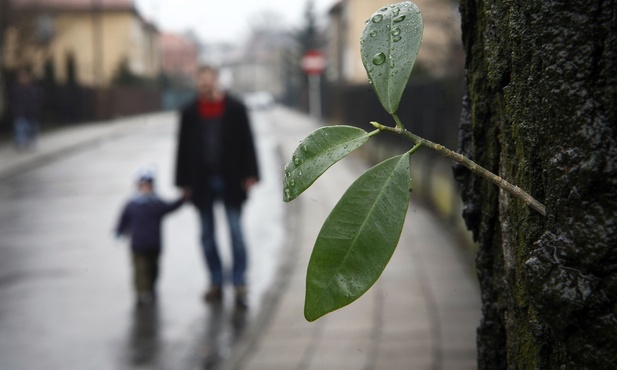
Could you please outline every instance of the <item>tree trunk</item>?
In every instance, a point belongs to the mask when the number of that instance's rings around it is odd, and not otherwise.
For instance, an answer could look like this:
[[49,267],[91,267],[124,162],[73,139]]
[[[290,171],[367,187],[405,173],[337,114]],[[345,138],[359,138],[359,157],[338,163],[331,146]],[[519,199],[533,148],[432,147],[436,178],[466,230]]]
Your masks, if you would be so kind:
[[526,1],[486,0],[461,0],[463,40],[466,56],[467,89],[460,127],[460,151],[482,165],[524,189],[547,206],[547,216],[543,217],[486,181],[459,167],[453,169],[462,188],[465,221],[480,246],[476,263],[482,291],[483,319],[478,330],[478,369],[615,369],[617,360],[617,0],[530,0]]

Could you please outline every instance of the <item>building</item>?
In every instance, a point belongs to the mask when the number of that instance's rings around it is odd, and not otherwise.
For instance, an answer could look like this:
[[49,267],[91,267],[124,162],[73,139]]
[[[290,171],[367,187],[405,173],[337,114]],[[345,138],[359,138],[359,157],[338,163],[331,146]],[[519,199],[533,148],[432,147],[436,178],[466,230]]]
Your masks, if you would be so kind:
[[183,35],[175,33],[161,33],[160,40],[162,62],[161,66],[164,77],[163,90],[163,108],[167,110],[179,109],[194,97],[194,88],[195,76],[198,66],[200,47],[197,40],[190,35]]
[[25,66],[31,67],[35,75],[53,74],[55,80],[61,84],[73,79],[79,85],[91,87],[108,87],[121,71],[142,78],[156,78],[160,72],[160,57],[157,28],[142,17],[131,0],[8,0],[10,4],[10,21],[5,37],[3,63],[9,70]]
[[188,38],[182,35],[174,33],[162,33],[159,38],[160,42],[161,50],[162,71],[168,76],[180,76],[192,78],[197,71],[199,50],[198,45]]
[[238,93],[266,92],[279,100],[285,91],[285,79],[289,64],[289,59],[295,57],[293,42],[288,34],[279,29],[260,29],[252,32],[243,50],[243,55],[236,61],[225,66],[231,73],[230,89]]

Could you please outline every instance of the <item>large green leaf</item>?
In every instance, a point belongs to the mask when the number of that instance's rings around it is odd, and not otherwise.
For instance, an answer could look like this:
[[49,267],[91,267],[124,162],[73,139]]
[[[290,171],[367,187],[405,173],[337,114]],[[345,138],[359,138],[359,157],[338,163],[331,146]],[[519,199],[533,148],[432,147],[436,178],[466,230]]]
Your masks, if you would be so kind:
[[395,114],[397,110],[405,87],[409,78],[421,44],[423,29],[423,22],[421,14],[416,5],[408,1],[387,6],[375,12],[367,22],[361,38],[361,55],[364,66],[381,103],[386,111],[391,114]]
[[309,263],[306,284],[305,314],[306,320],[313,321],[326,314],[351,303],[367,291],[376,281],[384,270],[398,243],[409,204],[411,191],[410,178],[409,152],[389,159],[371,168],[353,183],[335,207],[322,227],[313,250]]
[[309,187],[332,165],[366,142],[370,136],[367,132],[359,128],[351,126],[328,126],[316,130],[303,140],[294,152],[291,160],[285,167],[284,190],[284,201],[288,202],[294,199]]

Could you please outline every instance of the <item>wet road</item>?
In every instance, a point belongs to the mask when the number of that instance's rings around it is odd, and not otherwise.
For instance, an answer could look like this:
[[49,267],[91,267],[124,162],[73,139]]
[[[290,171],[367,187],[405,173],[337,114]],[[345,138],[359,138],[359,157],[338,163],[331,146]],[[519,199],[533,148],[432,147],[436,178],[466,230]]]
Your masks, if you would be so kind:
[[[197,213],[189,205],[166,218],[158,305],[145,309],[135,309],[131,281],[130,257],[126,243],[114,240],[112,231],[122,204],[131,193],[136,169],[144,165],[156,165],[158,177],[157,188],[161,196],[170,199],[179,195],[173,185],[173,162],[175,154],[176,116],[171,114],[146,117],[139,131],[101,141],[92,147],[73,153],[40,167],[13,176],[0,182],[0,369],[170,369],[209,368],[228,355],[235,341],[257,316],[262,298],[273,280],[281,255],[284,236],[280,181],[280,163],[276,152],[277,142],[269,124],[270,112],[256,112],[253,119],[263,180],[253,191],[245,209],[244,220],[250,258],[249,279],[251,283],[250,308],[245,312],[235,312],[230,290],[221,306],[207,305],[200,299],[208,283],[198,241]],[[223,242],[223,259],[229,264],[230,258],[226,224],[219,222],[216,229]]]

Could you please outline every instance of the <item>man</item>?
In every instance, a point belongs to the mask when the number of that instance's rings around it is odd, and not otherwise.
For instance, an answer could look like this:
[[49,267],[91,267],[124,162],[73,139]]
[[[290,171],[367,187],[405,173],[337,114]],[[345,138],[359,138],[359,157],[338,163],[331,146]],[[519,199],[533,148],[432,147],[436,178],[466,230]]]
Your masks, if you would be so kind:
[[215,237],[215,224],[213,206],[216,201],[223,201],[231,235],[233,262],[232,282],[235,288],[236,305],[246,307],[247,290],[245,276],[247,265],[247,254],[241,224],[241,209],[250,188],[257,183],[259,175],[254,143],[246,108],[240,101],[221,90],[218,79],[218,71],[209,65],[199,68],[197,76],[197,86],[198,98],[182,110],[177,151],[176,178],[176,185],[182,188],[192,199],[199,212],[202,231],[201,241],[206,262],[210,272],[211,285],[204,297],[207,302],[220,301],[222,297],[223,277],[223,270]]
[[33,146],[35,142],[39,127],[39,118],[42,101],[42,91],[33,82],[29,71],[25,69],[20,69],[17,74],[17,81],[13,88],[11,99],[14,116],[14,138],[16,147],[19,151]]

